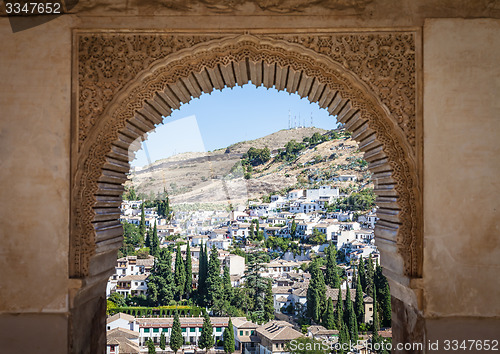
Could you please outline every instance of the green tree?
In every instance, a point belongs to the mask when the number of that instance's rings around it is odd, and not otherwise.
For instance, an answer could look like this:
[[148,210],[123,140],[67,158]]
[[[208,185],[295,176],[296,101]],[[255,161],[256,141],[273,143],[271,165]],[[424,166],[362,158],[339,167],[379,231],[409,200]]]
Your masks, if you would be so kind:
[[224,265],[223,276],[224,298],[227,302],[231,303],[233,298],[233,288],[231,283],[229,267],[225,266]]
[[184,293],[186,298],[190,298],[190,297],[192,290],[192,260],[190,246],[189,242],[188,242],[186,251],[185,272],[185,289]]
[[326,303],[326,285],[324,280],[324,276],[322,271],[317,260],[314,260],[311,264],[309,271],[311,274],[311,278],[307,292],[307,313],[316,323],[320,322]]
[[125,307],[126,305],[126,301],[123,295],[117,292],[113,292],[108,298],[109,301],[113,302],[116,306],[117,307]]
[[264,312],[264,318],[266,322],[273,320],[275,316],[274,315],[274,298],[272,290],[272,281],[268,280],[267,284],[268,283],[265,295]]
[[341,344],[340,348],[341,349],[337,351],[337,354],[347,354],[349,350],[344,350],[344,348],[349,348],[350,336],[349,337],[348,327],[342,320],[341,323],[339,333],[339,338],[338,342]]
[[324,312],[323,321],[323,326],[328,329],[331,330],[335,328],[335,312],[333,302],[331,298],[328,298],[326,311]]
[[220,262],[218,258],[218,253],[217,249],[213,246],[210,253],[210,257],[208,265],[208,270],[206,283],[207,291],[207,304],[210,308],[218,301],[222,298],[222,289],[221,285],[222,281],[220,271]]
[[228,326],[225,330],[223,336],[223,342],[224,352],[227,353],[233,353],[235,350],[235,342],[233,328],[231,318],[229,318]]
[[214,346],[213,328],[210,319],[208,315],[205,311],[204,315],[204,319],[202,328],[202,332],[198,343],[198,347],[201,349],[206,349],[207,351]]
[[176,353],[181,348],[183,343],[182,330],[181,328],[179,316],[177,312],[176,312],[174,316],[174,318],[170,340],[169,345],[172,350]]
[[[145,218],[144,205],[144,201],[141,205],[141,216],[139,228],[139,232],[143,240],[146,236],[146,229]],[[149,247],[149,245],[146,245],[146,247]]]
[[159,345],[162,350],[165,350],[166,346],[166,339],[165,334],[166,333],[162,332],[160,338],[160,343]]
[[181,300],[185,291],[186,276],[185,271],[186,273],[184,262],[181,253],[180,246],[178,246],[176,251],[175,270],[174,277],[176,289],[175,291],[176,299]]
[[365,313],[364,308],[363,293],[361,285],[360,277],[358,275],[356,285],[356,294],[354,306],[354,310],[355,312],[358,325],[358,329],[360,325],[364,323]]
[[376,289],[374,289],[373,306],[373,312],[372,333],[372,343],[375,347],[375,344],[379,344],[383,341],[379,334],[380,327],[378,311],[377,304],[377,300]]
[[171,268],[172,260],[169,250],[164,248],[160,250],[160,255],[155,261],[154,266],[148,279],[148,284],[147,297],[152,306],[157,306],[168,305],[174,297],[175,285]]
[[295,219],[293,219],[292,222],[290,230],[290,234],[292,238],[295,238],[296,234],[297,225],[295,221]]
[[137,198],[136,192],[133,186],[132,186],[129,188],[125,187],[125,191],[123,195],[123,199],[126,200],[134,201],[138,199]]
[[158,257],[159,253],[159,240],[157,232],[157,230],[156,219],[154,225],[154,226],[151,237],[150,238],[150,254],[154,256],[154,257]]
[[374,278],[374,285],[377,290],[378,308],[380,309],[380,313],[381,317],[380,321],[383,327],[391,327],[391,318],[392,314],[391,305],[391,298],[389,285],[387,280],[382,271],[382,267],[378,264],[376,266]]
[[358,277],[360,280],[363,291],[366,292],[366,276],[364,260],[361,256],[358,263],[357,271],[358,269]]
[[338,291],[338,295],[335,313],[335,326],[337,330],[340,330],[342,326],[343,322],[343,308],[342,291],[340,286],[339,284]]
[[326,235],[318,230],[319,229],[313,229],[312,237],[309,238],[310,243],[318,245],[324,244],[326,240]]
[[366,276],[365,274],[366,280],[366,285],[365,292],[368,296],[372,297],[374,296],[373,291],[374,293],[374,268],[373,261],[371,255],[370,255],[365,265],[366,265]]
[[254,228],[254,224],[252,221],[250,225],[248,239],[253,240],[255,237]]
[[154,344],[152,340],[151,339],[150,337],[146,342],[146,343],[148,350],[148,354],[154,354],[156,353],[156,349]]
[[338,273],[338,267],[336,259],[337,259],[337,252],[335,246],[331,241],[326,250],[326,264],[325,283],[333,288],[337,288],[340,284],[340,279]]
[[149,249],[150,255],[151,253],[151,241],[152,237],[151,234],[151,230],[149,229],[146,230],[145,247]]
[[257,256],[249,258],[248,265],[244,275],[245,283],[245,289],[250,301],[244,305],[247,310],[251,310],[252,314],[252,320],[260,323],[264,321],[265,295],[268,285],[267,279],[262,278],[261,273],[263,268],[262,263],[262,257]]
[[349,336],[352,341],[357,341],[358,335],[358,326],[355,313],[352,302],[350,294],[350,288],[347,283],[346,291],[345,310],[344,316],[345,320],[345,324],[348,326]]
[[207,288],[206,284],[208,271],[208,261],[206,249],[206,245],[202,244],[200,249],[199,264],[198,287],[198,296],[199,302],[198,300],[200,306],[205,306],[206,302],[207,292]]

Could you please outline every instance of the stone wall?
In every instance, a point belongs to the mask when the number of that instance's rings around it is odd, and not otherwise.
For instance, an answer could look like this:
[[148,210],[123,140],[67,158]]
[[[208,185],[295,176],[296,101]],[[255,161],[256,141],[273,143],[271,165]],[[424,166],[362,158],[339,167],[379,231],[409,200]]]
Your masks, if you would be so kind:
[[[198,5],[198,20],[169,16],[147,17],[148,11],[133,13],[123,8],[122,17],[99,11],[95,1],[80,14],[63,16],[44,25],[12,34],[7,18],[0,18],[0,78],[0,167],[2,212],[0,216],[1,249],[0,254],[0,342],[5,352],[22,352],[26,345],[26,332],[34,352],[64,353],[68,351],[68,319],[74,290],[80,286],[78,281],[68,279],[70,179],[72,28],[178,28],[193,27],[218,28],[315,27],[422,26],[425,17],[484,16],[499,17],[497,5],[483,0],[471,9],[464,5],[451,11],[444,6],[431,10],[428,1],[403,1],[400,10],[381,15],[379,11],[388,1],[366,1],[365,8],[352,15],[352,9],[333,9],[330,16],[314,16],[316,9],[311,8],[297,16],[278,16],[268,9],[259,17],[220,16]],[[418,282],[423,294],[419,309],[395,299],[396,328],[402,329],[395,337],[402,341],[434,339],[452,335],[465,338],[472,335],[487,337],[499,333],[500,313],[498,275],[500,252],[498,237],[498,177],[500,170],[498,155],[500,78],[498,62],[500,55],[499,20],[428,20],[423,28],[424,68],[423,86],[424,256],[423,280]],[[82,300],[73,315],[89,323],[103,323],[93,316],[93,311],[102,311],[102,297],[87,303]],[[100,340],[98,334],[87,328],[85,337],[96,345]],[[259,2],[246,1],[241,11],[253,11]],[[88,344],[88,351],[96,352],[96,348]]]
[[[500,334],[500,308],[499,263],[500,257],[499,218],[500,202],[498,197],[500,168],[500,120],[498,115],[500,110],[500,62],[500,20],[428,20],[424,28],[424,271],[425,315],[429,320],[428,335],[437,338],[440,329],[449,331],[454,321],[458,323],[455,334],[466,337],[471,335],[470,330],[474,327],[474,333],[490,333],[493,328]],[[464,326],[469,317],[473,318],[474,326]],[[480,318],[489,318],[482,323]]]
[[29,344],[33,352],[62,353],[67,346],[69,215],[69,204],[71,76],[71,50],[70,17],[62,17],[57,20],[33,29],[12,34],[8,20],[4,18],[0,19],[0,78],[0,167],[1,202],[0,223],[1,244],[0,251],[0,338],[1,351],[6,353],[19,352]]

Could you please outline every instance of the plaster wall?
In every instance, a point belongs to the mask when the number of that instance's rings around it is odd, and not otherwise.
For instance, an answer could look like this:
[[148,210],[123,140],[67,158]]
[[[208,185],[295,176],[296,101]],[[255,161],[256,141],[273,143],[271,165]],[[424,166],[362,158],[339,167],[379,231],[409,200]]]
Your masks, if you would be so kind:
[[0,256],[0,313],[9,313],[67,312],[69,199],[70,96],[71,34],[68,28],[70,17],[63,17],[45,25],[13,34],[7,18],[0,19],[0,75],[1,79],[0,92],[0,186],[1,201],[0,226],[1,241]]
[[493,317],[500,318],[500,283],[499,279],[500,263],[499,213],[500,167],[500,120],[498,116],[500,109],[500,20],[469,20],[428,20],[424,27],[424,274],[425,318],[462,316],[469,317]]

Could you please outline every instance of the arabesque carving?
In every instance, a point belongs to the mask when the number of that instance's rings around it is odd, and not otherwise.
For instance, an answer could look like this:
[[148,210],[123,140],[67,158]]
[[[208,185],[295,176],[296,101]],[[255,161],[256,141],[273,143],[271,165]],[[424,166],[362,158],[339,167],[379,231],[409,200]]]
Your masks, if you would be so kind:
[[413,148],[415,132],[415,78],[414,33],[368,33],[301,35],[277,34],[253,36],[228,34],[211,37],[184,34],[112,33],[78,33],[76,37],[78,48],[78,160],[74,177],[71,252],[74,261],[71,271],[74,277],[88,276],[91,257],[118,248],[121,241],[121,229],[116,216],[120,202],[121,186],[128,168],[128,147],[134,139],[151,130],[182,103],[207,92],[249,82],[297,93],[319,104],[346,124],[364,152],[376,180],[380,220],[376,233],[385,246],[400,254],[404,261],[404,276],[419,276],[421,261],[421,239],[418,232],[417,183]]

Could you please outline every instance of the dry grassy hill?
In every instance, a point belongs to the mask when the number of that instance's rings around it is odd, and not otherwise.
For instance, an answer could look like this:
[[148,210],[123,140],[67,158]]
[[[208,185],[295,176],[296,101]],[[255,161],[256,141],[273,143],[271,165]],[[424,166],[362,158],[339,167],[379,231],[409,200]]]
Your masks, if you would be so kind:
[[315,133],[324,134],[328,132],[318,128],[297,128],[299,129],[282,130],[258,139],[234,144],[226,148],[206,153],[186,153],[160,160],[141,170],[131,173],[127,186],[133,185],[138,193],[155,194],[167,189],[173,203],[226,203],[230,202],[234,204],[243,203],[250,199],[258,198],[265,194],[282,190],[299,184],[305,186],[329,184],[347,188],[351,183],[333,181],[336,176],[346,174],[354,174],[362,181],[361,185],[367,183],[367,171],[360,161],[362,153],[358,152],[357,143],[348,138],[330,140],[303,151],[294,161],[280,162],[273,158],[268,163],[254,168],[251,179],[229,178],[231,169],[241,161],[241,157],[250,147],[259,148],[268,147],[272,152],[272,156],[290,140],[301,142],[306,137],[310,137]]

